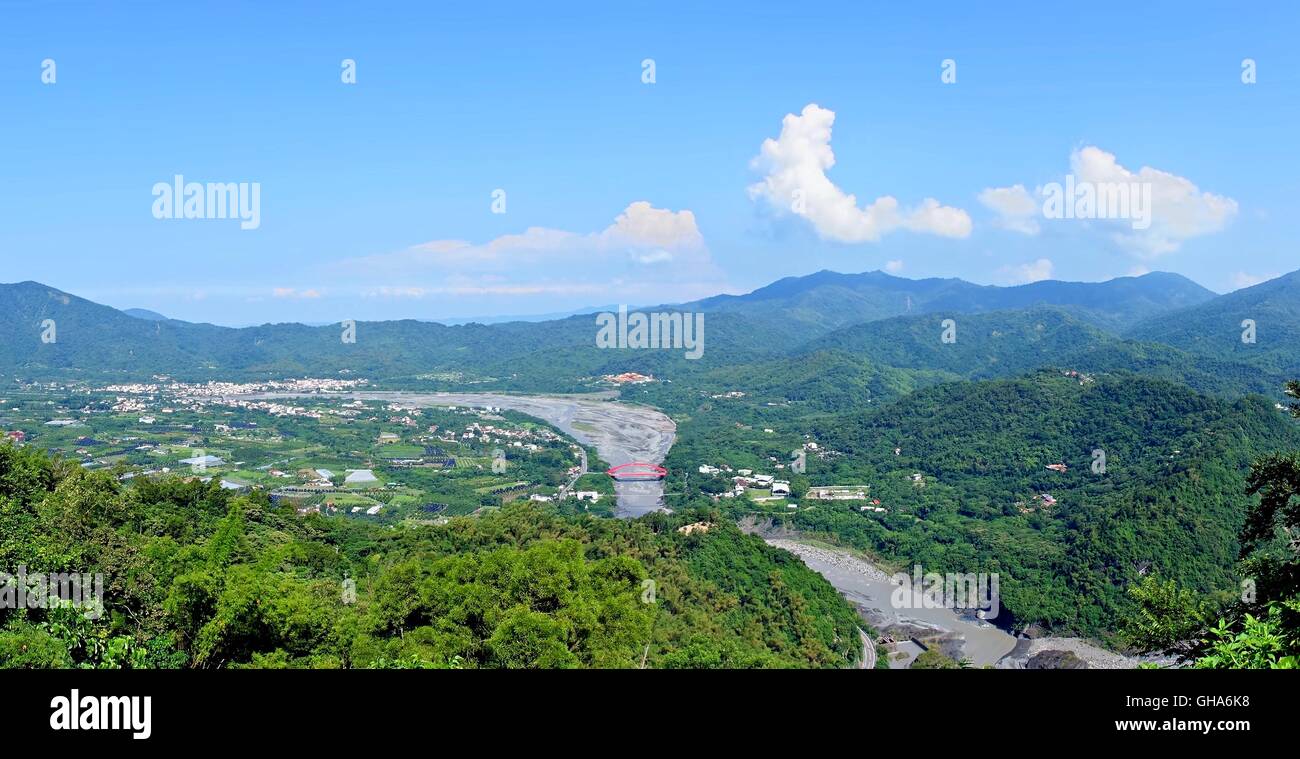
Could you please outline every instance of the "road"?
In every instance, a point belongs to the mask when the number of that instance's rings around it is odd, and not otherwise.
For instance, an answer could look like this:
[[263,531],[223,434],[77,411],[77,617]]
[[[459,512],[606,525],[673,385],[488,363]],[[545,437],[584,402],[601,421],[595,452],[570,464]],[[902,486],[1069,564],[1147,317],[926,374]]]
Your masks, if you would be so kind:
[[588,461],[585,449],[578,447],[578,453],[580,460],[579,471],[562,487],[557,492],[557,500],[561,500],[566,496],[568,492],[580,478],[588,472]]
[[877,656],[874,642],[863,629],[859,629],[863,647],[863,654],[860,669],[875,669]]

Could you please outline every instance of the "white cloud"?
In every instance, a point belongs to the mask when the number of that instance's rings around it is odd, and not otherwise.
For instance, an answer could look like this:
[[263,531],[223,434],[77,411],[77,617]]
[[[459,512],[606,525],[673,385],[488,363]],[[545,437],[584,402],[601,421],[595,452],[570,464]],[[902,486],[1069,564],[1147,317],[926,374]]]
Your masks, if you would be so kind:
[[1237,271],[1231,277],[1231,282],[1232,290],[1238,290],[1254,286],[1281,276],[1279,273],[1275,273],[1264,275],[1256,275],[1241,271]]
[[678,212],[654,208],[648,201],[632,202],[616,219],[614,223],[600,234],[601,242],[612,247],[652,247],[664,250],[683,249],[693,249],[703,247],[703,238],[697,227],[693,213],[687,209]]
[[903,270],[904,266],[904,262],[901,260],[891,260],[885,263],[885,271],[891,274],[897,274]]
[[784,117],[780,137],[763,141],[760,154],[752,160],[752,168],[765,174],[763,179],[747,188],[751,198],[765,201],[769,209],[779,215],[791,213],[807,219],[822,238],[842,242],[878,241],[883,235],[898,229],[958,238],[970,236],[971,219],[964,210],[941,205],[937,200],[926,198],[913,210],[901,209],[897,199],[888,195],[878,198],[865,207],[859,207],[855,195],[846,193],[833,183],[826,173],[836,163],[830,144],[834,112],[809,103],[799,115],[788,114]]
[[1118,163],[1114,155],[1092,145],[1075,151],[1071,157],[1071,167],[1078,180],[1096,183],[1109,182],[1147,184],[1151,185],[1151,227],[1143,230],[1123,229],[1114,236],[1125,247],[1140,255],[1152,257],[1176,251],[1185,240],[1221,231],[1238,212],[1238,203],[1231,198],[1202,191],[1187,178],[1146,166],[1134,173]]
[[643,264],[652,264],[668,262],[673,260],[673,254],[663,249],[658,249],[642,254],[635,255],[635,260]]
[[984,189],[978,196],[978,200],[997,214],[995,225],[1011,230],[1030,235],[1036,235],[1041,231],[1037,217],[1042,213],[1040,204],[1020,183],[1009,187]]
[[523,233],[504,235],[481,244],[452,239],[441,239],[419,244],[399,252],[366,257],[345,262],[345,266],[357,271],[414,273],[423,270],[454,271],[489,271],[512,270],[520,266],[558,264],[565,261],[595,264],[602,260],[615,259],[642,264],[676,261],[682,263],[700,263],[709,259],[708,252],[692,212],[655,208],[646,200],[630,203],[603,231],[585,234],[544,227],[529,227]]
[[380,286],[366,289],[362,291],[362,297],[368,297],[389,298],[393,299],[402,298],[422,298],[433,293],[427,288],[416,287]]
[[657,208],[645,200],[628,204],[605,229],[584,233],[544,227],[529,227],[522,232],[504,235],[479,243],[455,239],[432,240],[399,251],[348,260],[335,265],[336,271],[369,298],[487,298],[544,301],[552,308],[565,307],[565,298],[607,299],[603,301],[670,302],[713,294],[725,288],[726,278],[714,264],[692,211]]
[[[1074,185],[1139,187],[1144,194],[1149,187],[1149,206],[1139,214],[1137,207],[1125,218],[1089,218],[1082,226],[1103,231],[1120,247],[1143,259],[1150,259],[1176,251],[1188,240],[1222,231],[1238,213],[1238,203],[1231,198],[1201,190],[1190,179],[1147,166],[1133,171],[1120,164],[1115,155],[1095,146],[1086,146],[1072,152],[1070,162]],[[1009,187],[984,189],[978,196],[981,203],[996,213],[995,225],[1029,234],[1037,234],[1043,217],[1044,187],[1039,186],[1032,195],[1020,184]],[[1073,199],[1066,197],[1065,203],[1074,203]],[[1150,218],[1139,218],[1148,213]]]
[[1045,258],[1040,258],[1035,261],[1015,266],[1005,266],[1000,270],[1006,280],[1012,284],[1026,284],[1052,278],[1054,267],[1053,262]]
[[277,287],[272,290],[273,297],[280,299],[316,299],[321,297],[321,292],[316,289],[299,290],[295,288],[287,287]]

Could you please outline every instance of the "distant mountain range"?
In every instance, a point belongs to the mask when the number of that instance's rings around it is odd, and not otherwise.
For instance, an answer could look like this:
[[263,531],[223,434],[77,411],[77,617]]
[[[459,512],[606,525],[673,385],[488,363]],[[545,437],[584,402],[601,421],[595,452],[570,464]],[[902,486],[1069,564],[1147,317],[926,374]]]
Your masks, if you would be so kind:
[[1180,275],[1159,272],[1096,283],[1042,281],[1013,287],[981,286],[958,279],[905,279],[877,271],[853,275],[824,270],[808,276],[786,278],[742,296],[721,295],[686,304],[682,307],[755,315],[773,310],[825,330],[896,316],[937,313],[967,314],[1050,305],[1070,311],[1086,321],[1108,329],[1122,329],[1146,319],[1174,310],[1206,303],[1217,296],[1213,292]]
[[[119,311],[32,281],[0,286],[0,372],[30,379],[51,377],[144,378],[158,373],[189,380],[353,375],[375,380],[404,381],[420,376],[451,377],[436,382],[524,390],[578,390],[593,375],[634,370],[670,378],[729,372],[738,367],[809,361],[812,354],[844,371],[899,369],[929,380],[1007,376],[1057,362],[1083,369],[1145,371],[1216,393],[1227,383],[1250,390],[1265,390],[1287,373],[1300,374],[1300,272],[1221,297],[1177,274],[1156,273],[1095,283],[1046,281],[1014,287],[980,286],[956,279],[909,280],[879,272],[848,274],[824,271],[807,276],[786,278],[742,296],[722,295],[688,303],[642,309],[700,311],[707,315],[705,357],[686,361],[682,351],[599,350],[595,344],[596,325],[590,314],[539,322],[449,325],[411,320],[356,323],[356,343],[344,342],[341,325],[276,324],[236,329],[174,320],[144,309]],[[941,318],[959,317],[956,344],[939,341]],[[1255,319],[1258,342],[1242,344],[1240,322]],[[43,341],[45,319],[54,320],[53,341]]]
[[[1295,357],[1300,341],[1300,270],[1257,285],[1230,293],[1181,310],[1169,312],[1159,317],[1149,317],[1128,330],[1131,336],[1164,343],[1198,354],[1259,360],[1262,356],[1286,364]],[[1255,325],[1254,341],[1246,340],[1247,320]],[[1296,364],[1290,363],[1287,368],[1295,368]]]

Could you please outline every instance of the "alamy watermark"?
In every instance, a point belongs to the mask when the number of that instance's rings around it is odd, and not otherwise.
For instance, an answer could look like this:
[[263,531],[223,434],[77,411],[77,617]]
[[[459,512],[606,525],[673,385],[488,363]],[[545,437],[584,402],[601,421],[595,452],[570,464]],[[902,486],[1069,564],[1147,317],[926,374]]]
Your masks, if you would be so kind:
[[0,609],[50,609],[62,607],[69,607],[83,611],[86,619],[98,620],[103,613],[104,579],[103,574],[49,572],[29,574],[25,565],[19,565],[16,575],[0,571]]
[[603,312],[596,315],[596,323],[599,327],[596,337],[596,348],[661,349],[685,349],[684,358],[689,359],[700,359],[704,352],[704,314],[700,312],[635,312],[629,313],[626,305],[620,305],[617,313]]
[[177,174],[171,183],[159,182],[153,185],[152,192],[155,199],[152,206],[152,215],[157,219],[239,219],[241,230],[254,230],[260,226],[260,182],[218,183],[185,182],[183,175]]
[[57,696],[50,700],[51,715],[48,723],[52,730],[89,730],[94,731],[111,730],[130,731],[133,739],[147,740],[151,735],[151,696],[108,696],[80,695],[79,689],[71,689],[69,696]]
[[981,619],[993,619],[998,615],[1000,606],[999,577],[997,573],[923,573],[921,564],[915,564],[911,575],[901,572],[894,574],[890,582],[898,586],[891,594],[891,604],[894,609],[934,609],[941,608],[975,610]]
[[1044,217],[1049,219],[1130,220],[1133,230],[1144,230],[1150,227],[1152,187],[1150,182],[1102,182],[1080,181],[1071,174],[1065,176],[1065,184],[1052,182],[1039,189],[1039,194],[1045,197],[1042,209]]

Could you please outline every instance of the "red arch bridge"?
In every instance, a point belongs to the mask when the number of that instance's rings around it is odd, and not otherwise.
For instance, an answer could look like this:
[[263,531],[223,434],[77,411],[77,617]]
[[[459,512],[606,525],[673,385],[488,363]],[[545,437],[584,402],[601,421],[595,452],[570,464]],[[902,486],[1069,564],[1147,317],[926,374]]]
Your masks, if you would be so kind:
[[664,467],[644,462],[632,462],[612,467],[605,472],[614,479],[621,481],[654,480],[664,479],[668,472]]

